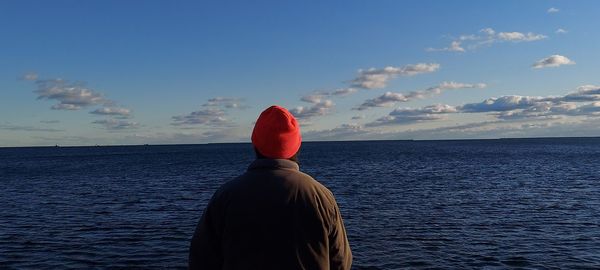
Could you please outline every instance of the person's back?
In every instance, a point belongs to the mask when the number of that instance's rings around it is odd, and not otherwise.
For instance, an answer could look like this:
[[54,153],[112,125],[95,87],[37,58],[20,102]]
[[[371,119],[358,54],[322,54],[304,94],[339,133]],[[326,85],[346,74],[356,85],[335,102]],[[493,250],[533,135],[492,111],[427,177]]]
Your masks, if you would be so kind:
[[[325,187],[309,176],[299,171],[299,165],[294,161],[283,158],[268,158],[259,152],[269,152],[258,141],[253,133],[253,140],[259,156],[249,167],[246,173],[222,186],[214,195],[206,209],[195,231],[190,249],[189,264],[190,269],[349,269],[352,258],[340,212],[332,193]],[[273,154],[269,156],[280,156],[289,158],[289,154]]]

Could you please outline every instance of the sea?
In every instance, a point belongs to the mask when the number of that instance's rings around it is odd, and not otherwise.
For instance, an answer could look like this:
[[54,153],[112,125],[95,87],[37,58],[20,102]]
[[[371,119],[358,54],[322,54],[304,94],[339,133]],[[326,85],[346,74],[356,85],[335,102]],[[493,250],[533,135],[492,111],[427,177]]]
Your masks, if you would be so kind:
[[[352,269],[600,269],[600,138],[540,138],[484,140],[304,142],[299,155],[301,169],[325,185],[334,193],[341,210],[354,258]],[[0,148],[0,269],[186,269],[189,243],[195,227],[208,200],[219,186],[245,171],[255,157],[251,143],[234,144],[160,145],[78,147]]]

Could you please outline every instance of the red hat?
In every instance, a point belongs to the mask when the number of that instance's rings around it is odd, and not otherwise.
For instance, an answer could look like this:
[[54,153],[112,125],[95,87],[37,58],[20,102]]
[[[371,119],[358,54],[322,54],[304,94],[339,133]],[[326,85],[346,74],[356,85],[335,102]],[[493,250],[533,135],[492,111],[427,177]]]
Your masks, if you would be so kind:
[[253,130],[251,139],[254,146],[260,154],[268,158],[275,158],[286,159],[292,157],[299,150],[301,143],[300,127],[297,121],[291,113],[285,108],[278,106],[271,106],[262,112],[257,120]]

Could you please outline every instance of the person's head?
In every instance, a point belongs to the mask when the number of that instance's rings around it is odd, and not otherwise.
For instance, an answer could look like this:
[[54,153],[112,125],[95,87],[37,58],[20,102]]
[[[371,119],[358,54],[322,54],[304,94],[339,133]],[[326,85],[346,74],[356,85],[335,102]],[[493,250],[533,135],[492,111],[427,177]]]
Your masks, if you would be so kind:
[[297,154],[300,148],[301,142],[301,138],[300,127],[297,121],[291,113],[285,108],[278,106],[271,106],[262,112],[258,118],[254,127],[251,139],[256,152],[257,158],[284,159],[289,159],[297,162]]

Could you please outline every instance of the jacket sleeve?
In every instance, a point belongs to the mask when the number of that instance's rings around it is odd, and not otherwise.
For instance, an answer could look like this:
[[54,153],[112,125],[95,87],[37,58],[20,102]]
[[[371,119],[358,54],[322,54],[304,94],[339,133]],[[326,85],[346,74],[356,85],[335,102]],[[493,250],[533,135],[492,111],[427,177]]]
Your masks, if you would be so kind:
[[215,204],[215,197],[213,197],[204,211],[202,217],[198,223],[191,241],[189,253],[188,269],[221,269],[223,260],[221,252],[220,237],[216,227]]
[[334,211],[333,226],[329,236],[329,249],[330,269],[350,270],[352,261],[352,254],[347,237],[346,232],[338,205],[334,199]]

